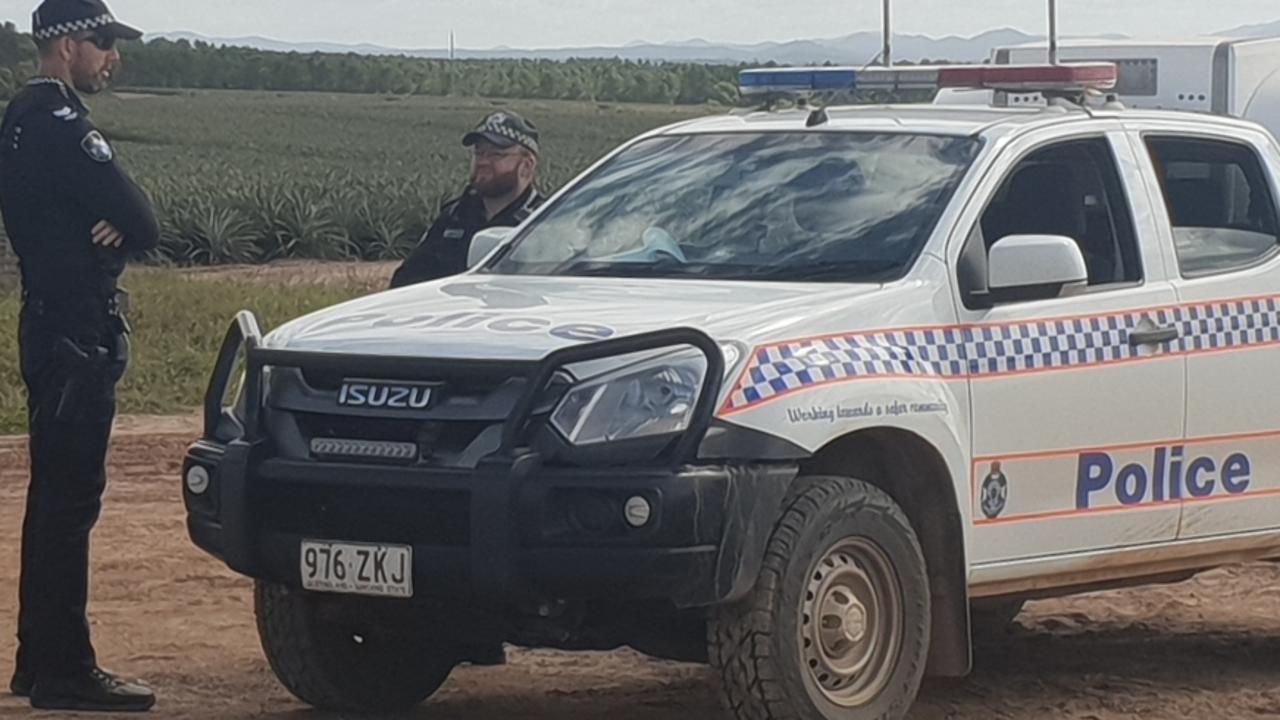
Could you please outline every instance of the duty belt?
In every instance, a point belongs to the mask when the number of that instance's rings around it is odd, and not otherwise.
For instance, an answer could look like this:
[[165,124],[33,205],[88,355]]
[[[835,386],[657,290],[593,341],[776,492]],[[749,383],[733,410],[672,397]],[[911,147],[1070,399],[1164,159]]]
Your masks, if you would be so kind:
[[102,313],[101,317],[113,332],[128,334],[132,330],[127,318],[130,307],[129,294],[124,289],[119,289],[106,298],[83,297],[70,300],[60,298],[55,300],[35,296],[25,291],[22,293],[23,311],[42,317],[63,312],[81,310],[91,306]]

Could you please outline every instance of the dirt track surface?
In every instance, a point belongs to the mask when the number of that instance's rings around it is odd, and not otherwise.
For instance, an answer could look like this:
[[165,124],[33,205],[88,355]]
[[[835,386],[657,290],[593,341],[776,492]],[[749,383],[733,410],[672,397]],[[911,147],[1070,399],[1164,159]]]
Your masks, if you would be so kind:
[[[978,647],[978,671],[968,680],[928,683],[912,717],[919,720],[1075,718],[1101,720],[1128,718],[1280,718],[1280,565],[1259,565],[1215,571],[1183,585],[1147,588],[1032,604],[1011,631]],[[153,718],[270,718],[302,720],[336,717],[305,709],[278,686],[260,653],[253,624],[249,584],[193,548],[187,539],[177,477],[191,422],[177,435],[156,432],[167,424],[126,418],[112,453],[108,499],[95,539],[92,619],[101,659],[107,667],[147,678],[161,697]],[[460,720],[519,718],[526,720],[669,720],[720,717],[705,668],[649,660],[629,652],[582,654],[513,650],[505,668],[459,668],[438,696],[409,717]],[[19,532],[26,479],[25,440],[0,437],[0,574],[9,590],[0,595],[0,673],[6,682],[13,652]],[[33,714],[24,701],[0,696],[0,719]]]

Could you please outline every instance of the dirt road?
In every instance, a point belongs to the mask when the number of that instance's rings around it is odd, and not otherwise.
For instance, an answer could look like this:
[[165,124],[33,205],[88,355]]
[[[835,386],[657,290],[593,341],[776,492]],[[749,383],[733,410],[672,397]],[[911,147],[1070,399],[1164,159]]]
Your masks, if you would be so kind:
[[[1280,565],[1257,565],[1214,572],[1182,585],[1142,589],[1033,604],[1010,633],[979,648],[979,670],[967,681],[928,684],[913,717],[920,720],[1081,718],[1095,720],[1280,718]],[[177,477],[186,435],[156,434],[154,423],[128,421],[111,459],[111,487],[95,543],[93,623],[104,665],[146,677],[161,694],[155,717],[189,719],[268,718],[306,720],[332,717],[303,708],[278,686],[262,658],[254,630],[248,584],[193,548],[186,538]],[[409,717],[454,720],[522,719],[527,720],[669,720],[719,717],[704,668],[648,660],[631,653],[584,654],[514,651],[506,668],[459,669],[438,697]],[[26,480],[24,440],[0,438],[0,573],[7,589],[0,597],[0,672],[7,681],[12,654],[21,505]],[[0,698],[0,719],[31,715],[26,703],[7,697]]]

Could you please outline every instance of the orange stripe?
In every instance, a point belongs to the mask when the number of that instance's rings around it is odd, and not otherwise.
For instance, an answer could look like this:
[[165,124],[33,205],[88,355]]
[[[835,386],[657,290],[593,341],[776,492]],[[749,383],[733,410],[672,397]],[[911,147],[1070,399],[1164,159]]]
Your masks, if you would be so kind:
[[1085,453],[1154,448],[1165,446],[1185,446],[1245,440],[1261,439],[1280,436],[1280,429],[1215,436],[1147,442],[1140,442],[1082,448],[1016,453],[1004,455],[986,455],[973,458],[972,462],[974,469],[980,464],[995,461],[1009,461],[1030,460],[1077,455]]
[[1169,500],[1129,506],[1120,505],[1097,508],[1054,511],[1013,516],[991,520],[985,519],[975,520],[975,526],[988,526],[1051,519],[1059,519],[1072,517],[1167,508],[1171,505],[1195,505],[1280,496],[1280,489],[1270,489],[1237,494],[1217,495],[1200,498],[1186,498],[1179,500]]
[[[829,385],[867,379],[906,379],[948,381],[967,379],[972,381],[1002,378],[1018,375],[1033,375],[1051,372],[1066,372],[1195,355],[1221,354],[1280,346],[1280,341],[1264,341],[1230,347],[1199,350],[1168,350],[1156,355],[1070,365],[1068,366],[947,376],[920,374],[863,375],[822,381],[786,391],[736,408],[732,407],[733,396],[747,387],[750,370],[757,365],[749,361],[737,380],[718,413],[719,416],[728,416],[769,403],[797,392],[810,390]],[[1124,310],[1116,310],[1076,316],[1058,316],[991,323],[971,323],[951,325],[933,325],[834,333],[782,341],[754,346],[747,356],[753,360],[763,350],[791,345],[820,342],[838,338],[859,338],[877,334],[917,332],[954,332],[1025,325],[1037,323],[1067,322],[1180,309],[1211,308],[1235,304],[1280,300],[1280,293],[1187,304],[1174,304]]]
[[1036,323],[1068,322],[1073,321],[1178,309],[1205,308],[1236,303],[1275,300],[1280,301],[1280,294],[1274,294],[1223,300],[1207,301],[1199,303],[1177,303],[1130,309],[1120,309],[1081,315],[1064,315],[986,323],[970,323],[911,326],[898,328],[876,329],[857,331],[834,332],[829,334],[779,341],[757,346],[750,355],[754,356],[760,349],[840,338],[865,336],[875,334],[905,332],[948,331],[1006,327]]
[[870,380],[911,380],[915,381],[928,380],[943,382],[964,382],[967,378],[963,376],[946,377],[936,376],[924,376],[916,374],[894,373],[893,374],[854,376],[833,379],[786,390],[748,405],[737,408],[729,408],[729,400],[719,415],[724,416],[732,415],[750,409],[755,409],[762,405],[802,392],[825,386],[842,384],[850,382]]

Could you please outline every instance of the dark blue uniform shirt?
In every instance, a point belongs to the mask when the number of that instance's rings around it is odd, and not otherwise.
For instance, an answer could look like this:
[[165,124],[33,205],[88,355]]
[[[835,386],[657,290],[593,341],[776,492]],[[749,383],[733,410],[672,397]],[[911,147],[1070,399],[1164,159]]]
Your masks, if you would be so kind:
[[541,206],[545,199],[531,186],[524,194],[492,218],[487,218],[483,198],[470,189],[459,198],[451,201],[444,206],[440,215],[424,235],[415,249],[393,276],[391,287],[398,288],[460,274],[467,270],[467,260],[473,236],[479,231],[493,227],[513,227],[519,225]]
[[[57,79],[36,78],[9,103],[0,131],[0,208],[14,250],[20,262],[25,301],[40,308],[41,321],[72,335],[79,329],[97,330],[117,292],[117,281],[129,257],[143,254],[156,246],[160,232],[148,198],[117,164],[112,147],[88,119],[88,110],[73,90]],[[103,248],[92,244],[92,228],[104,219],[116,228],[125,238],[120,248]]]

